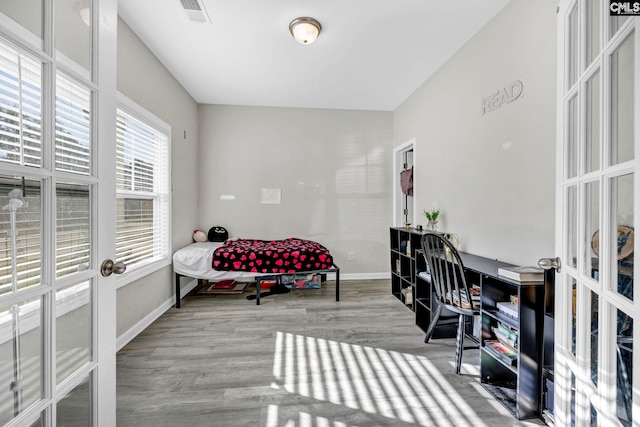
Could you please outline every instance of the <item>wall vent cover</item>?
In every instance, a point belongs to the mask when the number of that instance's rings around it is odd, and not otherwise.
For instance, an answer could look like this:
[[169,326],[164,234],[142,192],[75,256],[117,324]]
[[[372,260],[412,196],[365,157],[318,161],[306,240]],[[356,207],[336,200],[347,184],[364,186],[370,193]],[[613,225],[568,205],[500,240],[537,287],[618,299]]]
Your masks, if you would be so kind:
[[179,0],[186,13],[188,17],[191,21],[202,23],[211,23],[211,21],[206,10],[204,6],[203,0]]

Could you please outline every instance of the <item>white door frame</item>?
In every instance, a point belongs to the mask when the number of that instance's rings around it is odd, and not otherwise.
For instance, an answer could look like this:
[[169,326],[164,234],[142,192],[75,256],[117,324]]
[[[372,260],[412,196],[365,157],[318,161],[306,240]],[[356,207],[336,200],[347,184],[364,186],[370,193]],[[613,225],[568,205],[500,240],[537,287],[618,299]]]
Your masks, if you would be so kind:
[[[400,173],[403,169],[404,161],[403,157],[406,152],[413,151],[413,161],[414,173],[415,175],[416,149],[415,137],[393,148],[393,191],[392,195],[393,199],[393,226],[405,226],[402,211],[404,207],[403,199],[404,195],[400,188]],[[416,215],[415,207],[416,205],[416,201],[415,192],[412,198],[411,208],[407,207],[409,211],[408,217],[412,223],[415,223]]]
[[[98,73],[98,85],[100,89],[97,106],[97,133],[98,149],[94,160],[100,187],[96,202],[94,206],[97,219],[96,252],[92,262],[98,269],[105,259],[115,260],[115,233],[116,215],[115,211],[116,189],[115,175],[116,171],[116,142],[117,70],[117,29],[118,23],[117,0],[91,0],[99,7],[94,9],[94,22],[98,23],[96,31],[98,37],[97,52],[94,56],[94,66]],[[95,307],[96,337],[94,338],[97,351],[97,374],[94,396],[96,402],[93,420],[96,426],[111,426],[116,424],[116,341],[117,337],[116,322],[116,277],[98,277]]]

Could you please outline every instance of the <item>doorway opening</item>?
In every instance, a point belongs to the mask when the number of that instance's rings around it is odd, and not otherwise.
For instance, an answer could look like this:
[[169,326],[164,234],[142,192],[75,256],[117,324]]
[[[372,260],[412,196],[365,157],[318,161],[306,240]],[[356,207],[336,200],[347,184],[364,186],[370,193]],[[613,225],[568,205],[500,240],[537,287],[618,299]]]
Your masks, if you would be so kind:
[[414,223],[415,213],[415,201],[413,183],[415,160],[415,137],[393,149],[393,172],[394,176],[393,191],[394,208],[393,213],[393,226],[404,226]]

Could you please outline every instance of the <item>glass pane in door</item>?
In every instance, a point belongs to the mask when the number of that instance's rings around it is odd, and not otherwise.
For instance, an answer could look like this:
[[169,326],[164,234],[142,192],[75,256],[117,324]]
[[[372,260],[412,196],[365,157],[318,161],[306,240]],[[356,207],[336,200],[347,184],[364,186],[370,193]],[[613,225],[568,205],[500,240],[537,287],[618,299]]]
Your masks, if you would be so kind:
[[579,146],[578,148],[578,115],[579,107],[577,94],[569,102],[567,109],[568,111],[566,137],[566,178],[572,178],[578,175]]
[[56,190],[56,277],[63,277],[89,268],[90,256],[90,239],[91,235],[90,216],[90,190],[89,185],[58,183]]
[[619,309],[617,315],[616,363],[616,401],[617,415],[623,426],[632,426],[632,385],[633,363],[633,319]]
[[43,36],[43,0],[0,0],[0,11],[8,17],[24,28],[38,39],[42,40]]
[[[41,181],[22,177],[0,176],[0,295],[9,293],[28,287],[40,284],[41,280],[41,234],[42,220],[41,197]],[[15,264],[16,268],[11,267]]]
[[612,238],[609,244],[611,255],[610,263],[613,276],[611,282],[613,286],[617,285],[614,290],[633,301],[634,295],[633,283],[634,267],[634,231],[633,227],[634,221],[634,174],[627,174],[611,179],[611,192],[614,199],[611,216],[614,221],[611,231]]
[[571,422],[571,426],[575,426],[576,412],[577,412],[576,407],[577,404],[576,399],[576,378],[574,373],[572,371],[571,376],[571,396],[570,400]]
[[55,9],[55,27],[56,31],[55,35],[57,59],[63,60],[67,58],[79,65],[89,73],[91,62],[91,48],[92,44],[91,31],[91,2],[88,0],[56,0]]
[[45,417],[44,413],[42,413],[39,419],[38,419],[29,426],[31,427],[45,427],[46,425]]
[[591,309],[590,316],[591,320],[590,337],[590,350],[591,372],[591,378],[594,384],[598,384],[598,337],[599,335],[598,330],[599,318],[598,320],[599,312],[599,295],[591,290],[590,295]]
[[0,307],[0,425],[6,424],[43,396],[43,347],[42,302],[40,298],[35,298],[9,306]]
[[585,154],[586,158],[584,162],[584,172],[587,173],[600,169],[600,115],[601,111],[600,88],[600,72],[598,71],[587,81],[585,90],[586,104],[586,118],[585,147]]
[[630,17],[631,16],[610,16],[609,19],[609,38],[613,37],[622,26]]
[[91,395],[92,383],[89,376],[78,385],[62,399],[57,403],[57,415],[56,420],[58,426],[73,427],[85,427],[91,425]]
[[611,141],[610,164],[618,164],[634,158],[634,58],[634,32],[627,36],[623,42],[612,54],[610,58],[611,82],[610,86],[611,94],[610,105],[611,109],[610,118],[611,127],[610,134]]
[[573,267],[577,267],[578,245],[578,237],[577,194],[577,188],[574,186],[568,188],[567,193],[567,210],[566,214],[567,222],[565,241],[567,242],[567,264]]
[[600,260],[599,256],[600,252],[599,224],[600,220],[599,210],[600,206],[600,186],[598,181],[585,183],[584,196],[585,223],[584,228],[585,232],[584,237],[584,264],[585,274],[596,280],[599,280],[600,270]]
[[62,74],[58,74],[56,82],[56,136],[55,165],[57,170],[86,175],[90,174],[91,110],[91,94],[90,90]]
[[601,46],[600,43],[600,29],[601,7],[601,2],[597,0],[593,0],[585,3],[587,17],[586,17],[588,30],[586,32],[587,37],[585,45],[585,66],[589,66],[598,55],[599,55]]
[[92,322],[91,301],[91,290],[89,281],[65,287],[58,290],[56,294],[56,356],[57,380],[58,384],[81,367],[91,359],[91,342],[92,335],[91,326]]
[[571,311],[572,315],[571,326],[571,350],[574,357],[576,353],[577,329],[577,283],[576,279],[571,277],[567,275],[567,283],[572,283],[571,290],[571,298],[572,304]]
[[567,66],[568,76],[568,88],[571,88],[576,81],[578,76],[579,68],[580,51],[579,44],[580,39],[579,14],[578,1],[576,3],[568,18],[568,51],[567,56],[568,62]]
[[42,108],[41,90],[42,84],[42,66],[39,62],[0,39],[0,112],[0,162],[39,167],[41,163],[41,142]]

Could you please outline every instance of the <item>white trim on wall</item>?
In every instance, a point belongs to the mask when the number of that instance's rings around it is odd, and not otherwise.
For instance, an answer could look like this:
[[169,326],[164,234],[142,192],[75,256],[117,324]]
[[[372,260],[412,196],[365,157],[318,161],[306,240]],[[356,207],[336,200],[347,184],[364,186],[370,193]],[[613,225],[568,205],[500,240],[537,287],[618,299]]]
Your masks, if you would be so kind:
[[378,273],[361,273],[341,274],[340,279],[343,280],[368,280],[391,279],[391,272],[380,272]]
[[[116,351],[120,351],[127,344],[148,327],[175,304],[175,295],[173,295],[159,306],[148,314],[142,319],[118,337],[116,343]],[[181,295],[185,295],[195,288],[198,282],[196,279],[192,279],[187,285],[182,288]]]

